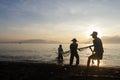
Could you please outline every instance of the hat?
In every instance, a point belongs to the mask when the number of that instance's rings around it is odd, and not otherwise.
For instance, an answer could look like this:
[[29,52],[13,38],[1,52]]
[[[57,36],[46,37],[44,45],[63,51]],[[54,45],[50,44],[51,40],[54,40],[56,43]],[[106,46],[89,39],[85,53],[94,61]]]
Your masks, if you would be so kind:
[[93,36],[93,35],[97,36],[98,33],[96,31],[92,31],[94,32],[90,35]]
[[75,39],[77,38],[74,38],[70,41],[79,42]]

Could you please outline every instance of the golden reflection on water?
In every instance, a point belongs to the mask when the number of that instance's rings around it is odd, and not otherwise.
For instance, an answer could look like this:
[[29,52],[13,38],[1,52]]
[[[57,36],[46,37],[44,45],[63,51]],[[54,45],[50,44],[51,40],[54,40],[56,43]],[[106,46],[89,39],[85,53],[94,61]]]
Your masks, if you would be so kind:
[[[97,66],[97,60],[93,60],[92,64],[93,62],[93,65]],[[103,66],[104,65],[102,60],[100,60],[100,62],[99,66]]]

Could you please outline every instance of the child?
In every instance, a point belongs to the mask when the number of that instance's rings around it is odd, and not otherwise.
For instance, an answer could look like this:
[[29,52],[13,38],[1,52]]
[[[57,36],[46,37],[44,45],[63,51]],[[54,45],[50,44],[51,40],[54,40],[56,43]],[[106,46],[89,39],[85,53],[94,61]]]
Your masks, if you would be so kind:
[[63,52],[62,45],[59,45],[58,50],[58,60],[63,60],[63,55],[62,54]]

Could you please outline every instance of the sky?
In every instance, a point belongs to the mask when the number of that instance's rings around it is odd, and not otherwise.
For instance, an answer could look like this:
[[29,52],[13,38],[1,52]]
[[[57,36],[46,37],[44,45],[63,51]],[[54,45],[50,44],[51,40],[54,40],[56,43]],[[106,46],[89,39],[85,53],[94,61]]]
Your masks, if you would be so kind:
[[85,41],[92,37],[90,35],[93,31],[97,31],[99,37],[106,36],[114,37],[115,36],[120,36],[120,32],[119,27],[120,29],[120,22],[119,24],[120,18],[120,0],[0,0],[0,41],[17,40],[37,39],[53,40],[58,41],[65,42],[69,42],[74,38],[81,42]]

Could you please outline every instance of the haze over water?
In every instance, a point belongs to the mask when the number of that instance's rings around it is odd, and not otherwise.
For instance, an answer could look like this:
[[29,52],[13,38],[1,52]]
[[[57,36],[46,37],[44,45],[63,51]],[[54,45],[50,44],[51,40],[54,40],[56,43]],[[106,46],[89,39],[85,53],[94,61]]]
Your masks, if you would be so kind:
[[[59,44],[0,44],[0,61],[14,61],[31,62],[38,62],[42,63],[40,62],[49,63],[57,63],[56,59],[57,55],[57,49]],[[120,45],[118,44],[104,44],[104,51],[105,51],[103,56],[103,60],[101,60],[101,62],[100,66],[109,66],[120,67]],[[91,55],[91,51],[88,49],[86,49],[82,51],[77,51],[79,52],[80,60],[80,65],[86,65],[88,56]],[[71,56],[66,56],[65,58],[64,56],[64,60],[63,64],[69,64],[69,57]],[[63,47],[64,51],[70,50],[69,49],[69,44],[63,44]],[[79,44],[79,47],[84,47],[90,45],[88,44]]]

